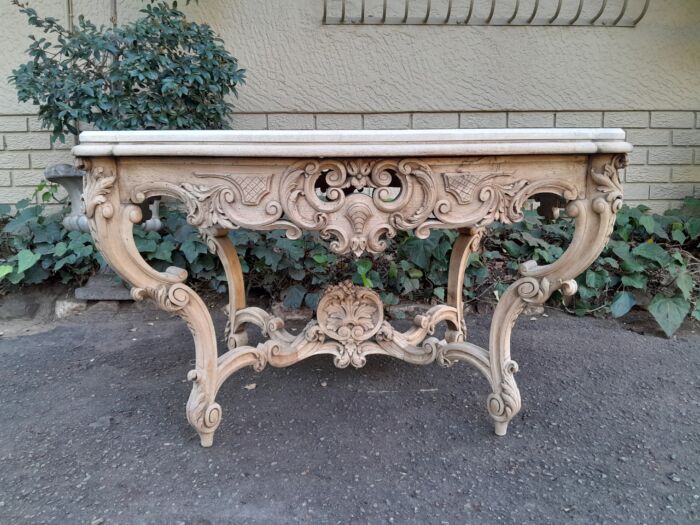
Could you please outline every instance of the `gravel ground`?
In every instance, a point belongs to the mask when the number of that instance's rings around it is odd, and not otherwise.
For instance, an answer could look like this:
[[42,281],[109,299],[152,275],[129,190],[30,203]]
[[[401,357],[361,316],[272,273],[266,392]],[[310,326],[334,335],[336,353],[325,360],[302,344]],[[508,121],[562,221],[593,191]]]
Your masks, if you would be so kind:
[[[0,342],[3,423],[0,427],[0,523],[326,524],[603,523],[700,523],[700,336],[690,332],[672,340],[632,333],[614,322],[556,314],[519,320],[513,338],[514,357],[519,363],[523,408],[504,438],[497,438],[485,409],[487,382],[465,363],[449,368],[413,366],[385,358],[372,358],[364,369],[335,370],[329,358],[314,358],[287,369],[244,370],[233,376],[218,394],[224,417],[211,449],[202,449],[183,412],[190,386],[184,379],[192,365],[193,345],[185,324],[158,311],[130,306],[114,313],[97,307],[67,321],[37,327],[18,337],[10,333],[19,321],[7,321]],[[469,321],[473,339],[482,345],[487,337],[488,318],[474,315]]]

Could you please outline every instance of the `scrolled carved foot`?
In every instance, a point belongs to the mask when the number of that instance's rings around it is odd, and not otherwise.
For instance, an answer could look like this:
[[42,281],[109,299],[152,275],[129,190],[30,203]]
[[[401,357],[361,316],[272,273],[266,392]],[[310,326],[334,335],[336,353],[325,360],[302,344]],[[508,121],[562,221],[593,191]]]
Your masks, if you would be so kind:
[[188,372],[188,380],[193,381],[193,389],[187,404],[186,411],[188,420],[198,433],[203,447],[208,447],[212,446],[214,433],[220,424],[222,411],[221,406],[217,403],[209,400],[204,383],[205,374],[202,370],[196,369]]
[[520,393],[514,378],[514,374],[518,369],[517,362],[510,360],[503,364],[502,379],[496,391],[491,394],[488,398],[487,403],[488,410],[491,416],[495,421],[495,433],[500,436],[505,436],[509,421],[520,411],[521,405]]

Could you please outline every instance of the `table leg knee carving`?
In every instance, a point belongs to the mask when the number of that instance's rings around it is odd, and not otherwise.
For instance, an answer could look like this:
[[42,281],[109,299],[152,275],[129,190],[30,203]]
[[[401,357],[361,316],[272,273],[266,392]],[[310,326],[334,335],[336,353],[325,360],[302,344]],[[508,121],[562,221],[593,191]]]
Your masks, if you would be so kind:
[[98,242],[100,251],[116,273],[132,286],[132,297],[136,300],[148,298],[154,301],[158,307],[165,311],[178,314],[186,323],[194,338],[197,370],[190,377],[195,382],[187,411],[189,421],[202,436],[203,443],[211,443],[211,439],[220,419],[221,408],[214,401],[217,389],[216,377],[217,371],[217,346],[213,322],[206,306],[197,293],[183,283],[187,276],[187,271],[172,267],[161,273],[149,265],[139,253],[133,237],[133,225],[141,221],[141,209],[137,205],[119,200],[118,181],[114,173],[115,168],[109,162],[91,171],[87,178],[85,195],[87,214],[92,235]]

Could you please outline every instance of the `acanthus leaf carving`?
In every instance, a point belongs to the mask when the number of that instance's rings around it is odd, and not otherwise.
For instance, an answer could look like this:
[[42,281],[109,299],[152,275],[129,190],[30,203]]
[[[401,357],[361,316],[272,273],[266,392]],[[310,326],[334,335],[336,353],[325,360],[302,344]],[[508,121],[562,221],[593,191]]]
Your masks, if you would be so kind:
[[317,316],[319,329],[327,336],[345,344],[350,348],[355,348],[360,343],[373,337],[380,328],[383,320],[383,307],[381,299],[377,293],[369,289],[355,285],[349,281],[345,281],[337,285],[330,286],[324,293],[319,302]]
[[112,190],[116,180],[116,173],[112,170],[101,166],[97,166],[90,170],[85,178],[84,198],[85,202],[85,213],[88,218],[93,218],[97,210],[101,208],[101,213],[103,217],[108,219],[112,217],[114,213],[113,206],[106,200]]
[[612,157],[608,162],[603,165],[603,169],[599,172],[591,167],[590,174],[591,178],[594,182],[596,191],[602,194],[602,197],[598,197],[594,199],[594,210],[600,213],[608,204],[613,212],[617,212],[622,205],[622,200],[623,190],[619,175],[619,171],[625,168],[627,164],[627,157],[624,153]]

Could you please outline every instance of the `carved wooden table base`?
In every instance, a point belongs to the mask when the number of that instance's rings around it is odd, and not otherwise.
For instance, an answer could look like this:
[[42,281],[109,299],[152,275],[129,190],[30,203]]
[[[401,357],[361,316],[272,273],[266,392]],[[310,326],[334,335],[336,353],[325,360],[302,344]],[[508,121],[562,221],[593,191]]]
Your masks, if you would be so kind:
[[[89,172],[85,187],[86,211],[97,246],[114,270],[132,285],[132,296],[137,300],[149,297],[165,310],[179,314],[189,326],[195,341],[196,365],[187,376],[194,384],[186,409],[188,420],[199,434],[203,447],[212,445],[214,432],[221,421],[221,407],[216,401],[217,392],[228,377],[243,367],[288,366],[314,355],[329,354],[337,367],[362,367],[370,354],[385,354],[416,364],[438,363],[446,367],[463,360],[475,366],[489,381],[491,392],[486,403],[498,435],[505,435],[509,421],[520,411],[521,400],[514,376],[519,366],[511,359],[510,337],[513,324],[526,304],[543,304],[557,289],[566,296],[576,293],[575,278],[596,259],[606,243],[623,196],[618,171],[624,166],[625,154],[599,153],[591,155],[532,155],[399,158],[346,158],[128,157],[80,155]],[[297,238],[303,230],[318,230],[336,253],[380,253],[397,230],[412,230],[419,237],[427,237],[431,228],[452,228],[460,230],[451,255],[446,305],[434,306],[414,318],[414,326],[406,332],[396,331],[384,318],[383,304],[375,291],[344,282],[328,287],[319,301],[316,318],[297,336],[285,330],[283,320],[255,307],[246,307],[243,276],[236,250],[226,233],[236,227],[264,230],[285,229],[289,238]],[[503,294],[493,314],[488,350],[467,342],[461,290],[469,254],[477,250],[487,225],[495,221],[509,223],[521,220],[524,203],[537,194],[555,194],[568,201],[565,212],[576,221],[573,242],[557,262],[541,267],[531,261],[520,266],[520,278]],[[229,284],[228,319],[224,347],[219,353],[212,319],[202,299],[185,283],[186,271],[175,267],[159,273],[145,262],[135,247],[131,228],[142,220],[141,203],[154,196],[171,196],[185,203],[189,223],[200,229],[211,251],[221,258]],[[255,346],[248,344],[245,326],[257,325],[268,340]],[[433,338],[437,323],[447,322],[446,339]]]

